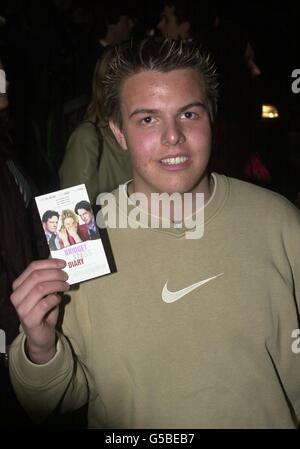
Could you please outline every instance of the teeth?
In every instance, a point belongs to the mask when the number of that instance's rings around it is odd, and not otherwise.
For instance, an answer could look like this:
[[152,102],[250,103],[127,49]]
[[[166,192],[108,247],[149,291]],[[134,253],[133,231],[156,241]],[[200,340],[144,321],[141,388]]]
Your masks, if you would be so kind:
[[168,165],[174,165],[178,164],[183,163],[189,159],[186,157],[177,157],[175,158],[168,158],[161,160],[162,163]]

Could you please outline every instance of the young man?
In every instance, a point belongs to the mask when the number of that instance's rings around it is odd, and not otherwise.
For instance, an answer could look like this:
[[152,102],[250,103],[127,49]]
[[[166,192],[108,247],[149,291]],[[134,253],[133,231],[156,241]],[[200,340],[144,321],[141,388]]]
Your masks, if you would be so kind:
[[59,216],[58,212],[49,210],[43,214],[42,219],[43,226],[47,242],[51,251],[60,249],[60,244],[58,235],[57,230],[59,218]]
[[96,225],[95,220],[91,206],[89,202],[84,200],[79,202],[78,202],[75,207],[75,213],[80,216],[80,217],[87,226],[91,240],[97,239],[100,237],[99,234],[98,229]]
[[[108,230],[118,272],[81,284],[79,290],[73,292],[64,312],[63,334],[55,331],[60,299],[55,293],[68,291],[67,276],[62,270],[65,262],[54,259],[32,263],[14,283],[12,301],[18,312],[24,332],[15,341],[10,352],[11,377],[20,401],[30,414],[41,420],[58,406],[62,412],[89,403],[89,426],[111,428],[294,428],[300,416],[300,360],[297,343],[299,296],[299,239],[300,219],[297,210],[282,197],[254,186],[207,171],[216,105],[216,78],[209,60],[192,44],[173,41],[147,40],[139,45],[127,44],[115,49],[105,78],[104,107],[112,129],[121,146],[130,152],[134,179],[114,194],[120,218],[125,216],[123,205],[130,195],[141,193],[150,200],[158,194],[191,194],[193,200],[203,193],[205,198],[203,237],[196,239],[185,238],[187,229],[172,222],[169,227],[139,228],[129,205],[130,227]],[[140,214],[149,217],[149,212],[141,209]],[[194,216],[202,212],[194,209]]]

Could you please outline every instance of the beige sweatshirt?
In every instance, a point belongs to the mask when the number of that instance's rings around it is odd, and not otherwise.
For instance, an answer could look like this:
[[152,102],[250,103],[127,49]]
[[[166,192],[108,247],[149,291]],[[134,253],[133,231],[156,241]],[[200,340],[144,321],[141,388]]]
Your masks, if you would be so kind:
[[[109,236],[119,272],[80,284],[80,289],[71,293],[71,301],[66,305],[63,329],[77,356],[73,358],[68,341],[61,335],[54,359],[42,366],[33,365],[24,355],[22,333],[15,341],[10,353],[10,367],[13,384],[23,406],[33,415],[41,419],[51,412],[62,399],[61,410],[74,409],[89,401],[89,427],[97,428],[294,428],[300,416],[300,355],[292,351],[292,331],[300,327],[297,314],[300,304],[300,214],[288,201],[274,193],[237,180],[215,175],[215,191],[205,210],[205,225],[203,238],[196,240],[185,239],[185,229],[109,229]],[[176,300],[170,303],[164,302],[162,292],[167,281],[165,292],[178,292]],[[195,288],[180,292],[191,285]]]

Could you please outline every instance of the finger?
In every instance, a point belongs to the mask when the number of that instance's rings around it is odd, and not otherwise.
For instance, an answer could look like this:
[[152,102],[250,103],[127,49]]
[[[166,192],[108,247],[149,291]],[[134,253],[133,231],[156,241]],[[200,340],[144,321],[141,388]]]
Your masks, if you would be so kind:
[[[61,296],[56,294],[50,294],[44,298],[39,302],[36,305],[30,314],[28,314],[22,323],[25,328],[25,332],[28,331],[32,331],[40,326],[44,321],[46,316],[56,309],[61,301]],[[55,322],[51,320],[53,327],[56,325],[56,321]],[[58,315],[58,310],[56,314],[56,319]]]
[[[56,269],[37,270],[30,273],[30,274],[16,290],[12,293],[11,298],[13,305],[17,308],[24,300],[36,286],[45,282],[56,281],[62,281],[60,282],[66,281],[68,277],[67,273],[62,270]],[[44,290],[41,286],[41,292]],[[47,292],[52,294],[53,292]]]
[[13,283],[13,290],[17,289],[33,271],[37,270],[50,269],[61,269],[65,267],[67,263],[63,260],[59,259],[46,259],[44,260],[40,260],[31,262],[28,266],[23,272]]
[[41,270],[36,270],[30,273],[29,275],[17,289],[13,292],[11,296],[11,300],[14,306],[14,307],[18,307],[21,302],[25,299],[36,286],[44,282],[55,281],[66,281],[68,277],[67,273],[62,270],[58,269],[39,269]]
[[33,288],[30,292],[16,308],[16,309],[21,321],[24,321],[28,315],[30,315],[35,307],[39,302],[43,302],[45,297],[46,297],[57,292],[67,291],[69,288],[69,284],[65,282],[61,281],[53,281],[47,282],[40,283]]

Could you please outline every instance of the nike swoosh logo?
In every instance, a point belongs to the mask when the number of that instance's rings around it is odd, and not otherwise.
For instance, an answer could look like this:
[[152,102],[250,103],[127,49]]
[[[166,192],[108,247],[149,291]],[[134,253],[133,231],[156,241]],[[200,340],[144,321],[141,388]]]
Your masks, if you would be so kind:
[[169,291],[167,286],[168,282],[168,280],[162,290],[162,300],[166,303],[173,303],[194,290],[199,287],[223,275],[225,273],[221,273],[217,275],[204,280],[196,283],[178,291],[173,292]]

